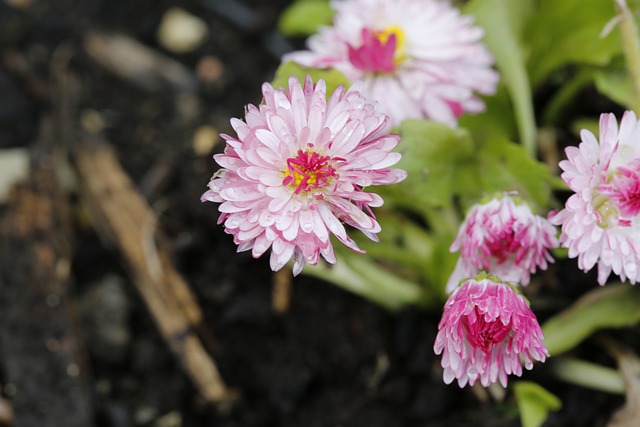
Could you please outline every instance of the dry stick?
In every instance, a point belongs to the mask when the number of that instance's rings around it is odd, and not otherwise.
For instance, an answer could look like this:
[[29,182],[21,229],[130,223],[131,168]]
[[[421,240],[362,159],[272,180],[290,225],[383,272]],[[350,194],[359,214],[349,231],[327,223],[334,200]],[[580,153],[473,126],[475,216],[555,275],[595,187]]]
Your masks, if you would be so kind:
[[124,172],[111,149],[102,144],[88,146],[84,141],[76,149],[76,163],[83,193],[94,216],[94,221],[103,225],[98,227],[104,237],[113,239],[118,246],[134,277],[134,281],[162,335],[204,399],[223,406],[230,404],[236,397],[235,392],[229,390],[224,383],[214,362],[207,353],[194,328],[202,328],[202,314],[194,296],[185,281],[172,265],[167,250],[155,242],[157,217],[135,188],[128,175]]

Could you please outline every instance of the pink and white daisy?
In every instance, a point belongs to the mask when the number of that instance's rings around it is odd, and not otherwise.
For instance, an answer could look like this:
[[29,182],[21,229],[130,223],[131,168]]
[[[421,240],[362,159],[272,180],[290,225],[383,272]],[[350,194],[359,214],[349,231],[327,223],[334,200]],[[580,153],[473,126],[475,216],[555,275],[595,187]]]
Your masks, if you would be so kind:
[[281,269],[292,257],[295,261],[293,272],[296,276],[306,263],[317,264],[321,255],[330,263],[336,262],[330,238],[330,233],[352,250],[362,252],[347,234],[343,222],[358,229],[375,242],[380,227],[370,208],[383,205],[382,197],[364,190],[366,186],[398,183],[406,177],[406,171],[388,168],[400,160],[401,154],[389,152],[399,143],[400,136],[385,133],[387,117],[376,111],[374,105],[367,103],[355,84],[348,92],[340,86],[327,101],[325,81],[319,80],[316,85],[308,76],[303,87],[293,75],[289,80],[289,89],[274,89],[268,82],[263,85],[264,102],[258,107],[248,105],[245,120],[232,119],[231,123],[238,136],[221,135],[227,142],[225,153],[213,156],[222,169],[213,176],[201,200],[221,203],[219,223],[224,223],[226,232],[233,235],[239,251],[252,250],[252,255],[257,258],[271,248],[270,266],[275,271]]
[[544,270],[553,259],[549,250],[558,246],[555,227],[546,219],[533,213],[525,201],[516,199],[507,193],[486,203],[474,205],[460,228],[456,238],[450,248],[452,252],[460,250],[460,256],[454,270],[447,283],[447,292],[452,292],[461,280],[476,276],[480,271],[485,271],[506,281],[525,286],[530,282],[530,276],[539,268]]
[[486,387],[498,381],[506,388],[507,376],[511,374],[521,377],[523,360],[526,369],[531,370],[534,360],[544,362],[549,353],[543,344],[543,334],[538,322],[524,298],[515,291],[510,285],[492,280],[489,276],[468,280],[454,291],[445,304],[442,318],[439,324],[434,346],[435,354],[442,354],[441,365],[444,369],[443,378],[445,383],[449,384],[457,378],[459,386],[463,387],[467,384],[474,385],[479,378],[481,385]]
[[352,81],[364,80],[363,93],[367,99],[378,101],[383,112],[390,115],[393,127],[405,119],[427,118],[455,126],[459,116],[465,112],[477,113],[484,110],[484,103],[473,92],[491,96],[495,92],[499,74],[491,68],[494,59],[485,46],[479,42],[483,35],[483,29],[473,25],[473,17],[463,15],[447,2],[438,0],[333,0],[331,4],[336,13],[332,27],[324,27],[315,35],[308,39],[308,51],[299,51],[285,55],[283,60],[318,68],[336,68]]
[[629,280],[633,285],[640,280],[640,126],[634,112],[628,111],[623,114],[619,129],[616,117],[612,114],[602,114],[600,118],[599,139],[589,130],[581,130],[581,142],[578,147],[566,147],[567,160],[560,161],[563,179],[575,193],[569,197],[563,210],[551,217],[552,222],[563,227],[560,240],[563,247],[569,248],[569,257],[578,259],[579,268],[586,272],[598,264],[598,284],[604,285],[612,271],[623,280]]

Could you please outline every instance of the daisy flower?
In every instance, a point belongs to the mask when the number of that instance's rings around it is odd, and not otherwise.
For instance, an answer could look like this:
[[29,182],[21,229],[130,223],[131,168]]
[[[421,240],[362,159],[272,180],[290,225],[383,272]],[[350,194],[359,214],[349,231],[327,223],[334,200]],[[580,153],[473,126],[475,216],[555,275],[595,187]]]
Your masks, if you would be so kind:
[[585,272],[598,265],[598,284],[604,285],[612,271],[623,280],[629,280],[633,285],[640,279],[640,127],[634,111],[626,111],[623,116],[619,127],[614,114],[601,114],[599,126],[599,139],[589,130],[581,130],[581,142],[578,147],[566,147],[567,160],[560,161],[563,179],[574,193],[568,198],[564,209],[550,218],[553,223],[562,226],[560,240],[562,246],[569,249],[569,257],[578,259],[578,265]]
[[523,360],[526,369],[532,369],[534,359],[543,363],[549,354],[543,343],[543,334],[538,322],[524,298],[509,285],[486,276],[468,280],[453,292],[446,303],[435,341],[434,350],[437,355],[442,354],[441,365],[444,369],[443,376],[445,384],[451,384],[455,378],[461,388],[468,384],[473,385],[479,380],[484,387],[499,381],[503,387],[507,387],[507,376],[511,374],[521,377]]
[[473,92],[491,96],[495,92],[499,74],[491,68],[494,59],[485,46],[479,42],[484,30],[474,25],[472,16],[465,16],[447,2],[436,0],[335,0],[331,3],[336,13],[332,27],[324,27],[315,35],[308,39],[308,51],[293,52],[284,56],[283,61],[293,61],[302,65],[319,68],[336,68],[352,81],[360,80],[364,82],[363,95],[368,99],[378,101],[383,112],[390,115],[393,127],[405,119],[427,118],[455,126],[459,116],[465,112],[477,113],[484,110],[484,104]]
[[450,248],[451,252],[460,251],[460,256],[454,270],[447,283],[447,292],[452,292],[461,280],[476,276],[480,271],[485,271],[506,281],[525,286],[529,284],[531,275],[539,268],[544,270],[553,259],[549,251],[559,245],[555,227],[546,219],[533,213],[527,203],[508,194],[504,194],[500,197],[494,198],[487,203],[474,205],[460,228],[456,238]]
[[212,178],[201,200],[221,203],[219,223],[224,223],[225,231],[233,236],[239,251],[251,250],[254,257],[260,257],[271,247],[270,266],[275,271],[281,269],[292,257],[295,261],[293,272],[296,276],[306,263],[317,264],[321,255],[327,262],[334,263],[335,257],[330,239],[331,234],[352,250],[362,252],[348,235],[343,223],[358,229],[375,242],[380,227],[370,208],[383,205],[382,197],[364,190],[367,186],[398,183],[407,176],[403,170],[388,168],[400,160],[401,154],[389,152],[399,143],[400,136],[384,132],[388,117],[376,111],[374,105],[367,103],[358,90],[357,84],[347,91],[340,86],[327,101],[325,81],[319,80],[315,85],[309,76],[303,86],[293,75],[289,80],[289,89],[274,89],[268,82],[263,85],[263,103],[258,107],[251,105],[247,106],[245,120],[232,119],[231,123],[238,136],[221,135],[227,141],[224,154],[214,155],[215,160],[222,168]]

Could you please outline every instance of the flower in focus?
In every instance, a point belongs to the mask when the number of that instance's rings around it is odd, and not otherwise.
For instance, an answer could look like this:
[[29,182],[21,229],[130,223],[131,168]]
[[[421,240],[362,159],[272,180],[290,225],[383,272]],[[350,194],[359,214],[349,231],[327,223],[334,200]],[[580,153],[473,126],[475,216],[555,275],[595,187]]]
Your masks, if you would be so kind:
[[347,234],[343,222],[358,229],[374,241],[380,228],[370,208],[383,205],[383,199],[376,194],[363,191],[367,186],[397,183],[406,177],[405,171],[388,168],[400,159],[401,154],[389,152],[399,143],[399,136],[385,133],[387,118],[364,100],[355,84],[348,92],[340,86],[327,101],[325,81],[319,80],[315,85],[308,76],[303,86],[293,75],[289,80],[289,89],[275,90],[268,82],[263,85],[264,103],[258,107],[247,106],[245,121],[233,119],[231,123],[238,136],[221,135],[227,142],[225,153],[213,156],[222,169],[213,176],[201,200],[221,203],[219,223],[224,223],[226,232],[233,235],[239,251],[252,250],[252,255],[257,258],[271,248],[270,267],[276,272],[293,257],[295,261],[293,272],[296,276],[306,263],[317,264],[321,255],[330,263],[336,262],[330,238],[330,233],[352,250],[362,252]]
[[560,161],[563,179],[574,193],[569,197],[563,210],[551,217],[552,222],[561,226],[560,244],[569,249],[569,257],[578,259],[578,266],[585,272],[598,265],[598,284],[604,285],[612,271],[623,280],[628,279],[633,285],[640,279],[640,127],[634,111],[626,111],[623,116],[619,128],[614,114],[601,114],[599,128],[599,139],[588,130],[581,130],[581,142],[578,147],[566,147],[567,160]]
[[441,365],[444,369],[443,378],[445,383],[449,384],[457,378],[459,386],[463,387],[467,384],[474,385],[479,378],[481,385],[486,387],[498,381],[506,388],[507,376],[511,374],[522,376],[522,360],[527,369],[532,369],[533,360],[544,362],[549,354],[542,342],[543,334],[536,318],[523,298],[510,285],[495,281],[488,277],[468,280],[453,292],[446,303],[435,341],[434,350],[437,355],[442,354]]
[[499,74],[491,68],[494,58],[480,41],[484,30],[473,25],[471,16],[464,16],[447,2],[436,0],[333,0],[332,5],[336,12],[333,27],[324,27],[308,40],[308,51],[291,52],[282,58],[310,67],[339,69],[351,81],[364,80],[363,95],[368,99],[378,101],[383,112],[390,115],[393,127],[405,119],[427,118],[455,126],[460,115],[464,112],[476,113],[484,110],[484,104],[473,92],[491,96],[495,92]]
[[454,270],[447,283],[447,292],[452,292],[461,280],[475,276],[481,271],[485,271],[506,281],[526,286],[530,280],[530,276],[539,268],[545,270],[549,262],[554,262],[549,250],[558,246],[555,227],[546,219],[533,213],[527,204],[523,201],[515,199],[509,194],[505,194],[500,197],[494,198],[487,203],[474,205],[460,228],[456,238],[450,248],[452,252],[460,250],[460,256]]

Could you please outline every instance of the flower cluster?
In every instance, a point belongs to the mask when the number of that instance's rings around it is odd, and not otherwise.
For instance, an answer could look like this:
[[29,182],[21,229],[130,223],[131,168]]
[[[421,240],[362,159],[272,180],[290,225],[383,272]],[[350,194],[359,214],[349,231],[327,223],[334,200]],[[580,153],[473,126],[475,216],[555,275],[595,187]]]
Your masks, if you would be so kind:
[[[262,85],[263,102],[258,106],[248,105],[244,119],[230,121],[237,136],[221,135],[227,141],[224,153],[213,156],[221,168],[212,178],[201,200],[219,203],[220,221],[242,251],[250,250],[256,259],[271,249],[270,266],[275,272],[293,259],[293,275],[299,274],[307,263],[336,262],[331,236],[355,252],[362,252],[346,231],[348,226],[359,230],[375,242],[381,228],[371,209],[383,205],[382,197],[366,190],[371,186],[399,183],[407,173],[393,167],[402,156],[394,150],[401,138],[387,130],[408,118],[427,118],[455,126],[462,112],[479,112],[485,108],[477,94],[494,94],[498,78],[491,54],[480,42],[484,32],[447,2],[435,0],[332,0],[336,14],[333,27],[325,27],[308,41],[309,50],[290,53],[283,58],[316,68],[336,68],[355,83],[348,90],[340,86],[330,95],[323,80],[289,78],[288,89]],[[506,387],[509,375],[518,375],[549,356],[538,321],[521,292],[537,270],[545,270],[553,260],[550,252],[561,244],[584,272],[598,265],[598,282],[603,286],[612,272],[633,284],[640,280],[640,125],[634,112],[625,112],[619,127],[614,114],[601,115],[599,138],[583,129],[580,146],[566,148],[567,160],[560,162],[562,177],[572,191],[564,209],[545,218],[538,215],[515,193],[504,193],[471,208],[449,250],[461,253],[445,288],[450,295],[445,304],[434,345],[435,354],[441,355],[444,381],[448,384],[456,380],[461,387],[479,382],[485,387],[498,382]],[[560,239],[554,225],[562,226]]]
[[428,118],[454,126],[462,112],[476,113],[484,110],[484,104],[474,93],[490,95],[495,93],[498,75],[492,67],[493,57],[480,41],[484,30],[473,25],[472,17],[461,15],[459,11],[446,2],[437,0],[335,0],[331,3],[336,13],[332,27],[322,28],[319,33],[308,40],[308,50],[287,54],[283,58],[306,66],[336,68],[352,81],[360,80],[364,81],[363,96],[379,102],[381,110],[390,116],[392,125],[398,125],[403,119]]
[[370,208],[383,205],[382,197],[364,190],[367,186],[397,183],[405,178],[406,172],[388,168],[400,160],[400,154],[390,152],[399,142],[399,136],[385,133],[387,118],[364,99],[355,84],[349,91],[338,87],[327,101],[325,83],[320,79],[316,84],[308,77],[303,85],[293,76],[287,89],[275,89],[266,82],[263,87],[264,103],[258,107],[248,105],[245,121],[234,119],[231,123],[238,136],[222,135],[227,144],[224,154],[213,156],[222,169],[214,175],[201,200],[221,203],[219,223],[224,223],[226,232],[233,235],[239,251],[251,250],[254,257],[259,257],[271,247],[270,266],[275,271],[281,269],[292,257],[295,261],[293,272],[296,276],[306,263],[317,264],[321,256],[330,263],[336,262],[329,234],[356,252],[361,250],[348,235],[343,223],[358,229],[374,241],[380,228]]
[[567,160],[561,161],[562,178],[574,193],[567,201],[564,209],[550,218],[553,223],[561,226],[562,233],[560,239],[562,246],[569,249],[569,257],[578,258],[578,265],[585,273],[597,264],[599,285],[604,285],[612,271],[623,280],[629,280],[633,285],[640,280],[640,126],[634,112],[628,111],[623,114],[619,128],[614,114],[604,114],[600,116],[599,139],[588,130],[582,130],[580,146],[566,148]]
[[484,387],[499,380],[506,387],[508,374],[520,376],[522,372],[521,359],[525,360],[525,367],[530,370],[534,360],[544,361],[548,353],[542,342],[542,332],[535,316],[522,296],[518,293],[517,286],[526,286],[530,280],[530,275],[538,269],[545,269],[552,260],[549,250],[558,246],[555,228],[546,219],[534,214],[526,203],[508,192],[485,203],[473,206],[460,228],[450,250],[461,252],[455,268],[447,283],[447,291],[452,293],[445,305],[434,347],[436,354],[442,354],[441,364],[444,369],[444,381],[449,384],[456,378],[461,388],[467,384],[473,385],[479,378]]

